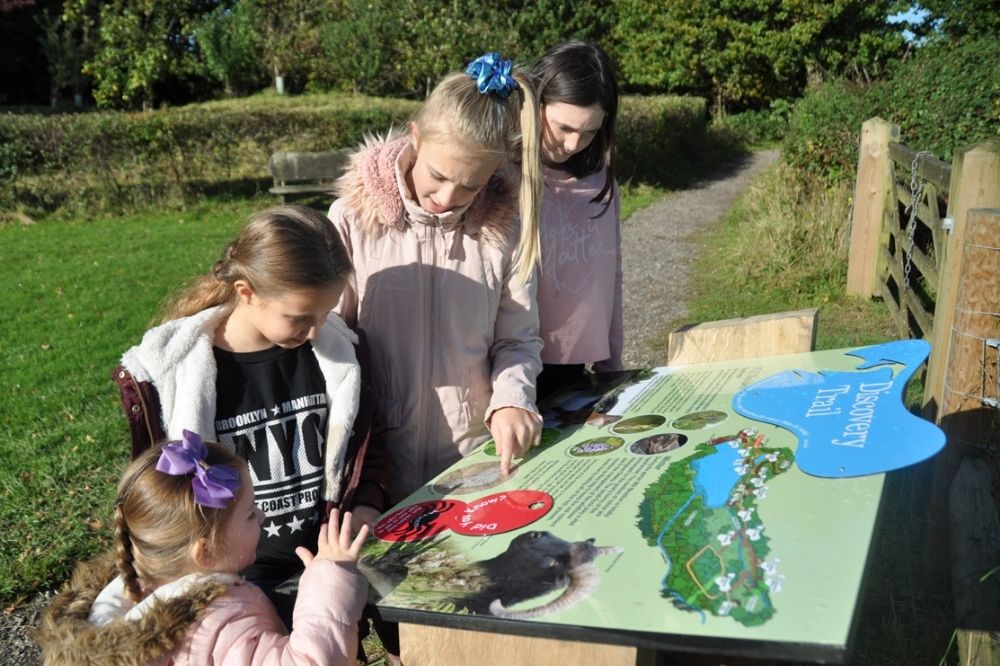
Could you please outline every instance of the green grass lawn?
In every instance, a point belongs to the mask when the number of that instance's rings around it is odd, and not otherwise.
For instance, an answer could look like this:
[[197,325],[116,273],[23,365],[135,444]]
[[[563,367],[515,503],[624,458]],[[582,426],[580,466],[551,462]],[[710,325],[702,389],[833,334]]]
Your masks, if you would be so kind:
[[32,591],[62,581],[76,560],[91,555],[109,543],[109,520],[115,482],[128,459],[127,429],[110,373],[124,350],[138,342],[164,298],[193,276],[208,269],[243,218],[262,202],[210,203],[188,209],[85,222],[54,222],[0,226],[0,300],[6,315],[0,321],[0,374],[4,396],[0,403],[0,541],[0,598],[9,604]]

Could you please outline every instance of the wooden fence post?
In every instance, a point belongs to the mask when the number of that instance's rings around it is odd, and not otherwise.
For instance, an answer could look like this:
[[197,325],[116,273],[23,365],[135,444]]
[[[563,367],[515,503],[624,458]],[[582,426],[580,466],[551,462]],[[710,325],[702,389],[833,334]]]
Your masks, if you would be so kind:
[[992,139],[955,154],[953,162],[949,193],[948,215],[953,221],[953,228],[945,244],[933,322],[932,347],[924,387],[924,415],[938,422],[941,411],[943,381],[948,361],[948,344],[951,338],[955,306],[963,265],[962,249],[965,242],[968,211],[979,208],[1000,208],[1000,139]]
[[1000,340],[1000,209],[979,209],[968,211],[962,255],[962,270],[957,299],[952,314],[952,323],[938,420],[948,437],[950,447],[961,444],[985,450],[1000,445],[1000,410],[984,403],[984,399],[998,401],[998,360]]
[[853,205],[846,290],[847,294],[870,298],[875,294],[876,270],[886,201],[892,189],[888,143],[899,134],[898,127],[878,117],[874,117],[864,122],[862,126],[857,174]]
[[[1000,441],[1000,413],[996,404],[1000,397],[1000,296],[1000,209],[967,211],[963,233],[963,246],[955,249],[954,259],[961,258],[960,288],[953,306],[949,308],[950,321],[945,374],[942,383],[937,421],[947,437],[948,443],[935,459],[929,510],[932,534],[941,534],[947,529],[949,512],[954,515],[956,507],[949,507],[950,488],[963,454],[994,452]],[[928,542],[928,555],[933,563],[943,563],[947,544],[936,537]],[[939,310],[935,316],[934,329],[936,333],[944,312]]]

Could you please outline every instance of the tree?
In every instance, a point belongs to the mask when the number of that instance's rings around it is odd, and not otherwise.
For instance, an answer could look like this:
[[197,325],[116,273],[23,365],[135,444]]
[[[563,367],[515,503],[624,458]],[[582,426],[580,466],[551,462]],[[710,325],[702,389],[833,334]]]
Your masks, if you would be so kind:
[[0,52],[0,104],[43,104],[49,99],[49,79],[45,60],[39,56],[39,40],[41,36],[41,29],[36,20],[39,11],[46,9],[57,11],[59,2],[54,0],[0,0]]
[[599,0],[528,0],[521,2],[508,2],[506,8],[498,12],[510,18],[512,28],[511,43],[516,45],[514,50],[517,56],[526,62],[535,60],[549,48],[559,43],[572,39],[601,43],[606,39],[610,32],[614,16],[612,4]]
[[698,93],[713,99],[717,109],[763,107],[773,99],[800,96],[811,70],[832,74],[869,73],[880,69],[901,48],[902,36],[886,21],[895,0],[721,0],[691,0],[685,3],[661,3],[650,0],[622,0],[616,5],[617,17],[612,33],[613,48],[624,83],[632,89],[663,90]]
[[273,75],[276,88],[280,95],[284,93],[286,80],[290,77],[303,81],[309,78],[309,66],[321,51],[319,34],[323,5],[320,0],[242,0],[257,30],[263,61]]
[[922,0],[918,2],[906,2],[902,12],[920,14],[924,20],[910,29],[919,37],[954,39],[968,36],[972,38],[1000,34],[1000,15],[995,0]]
[[399,93],[400,67],[398,60],[398,45],[408,37],[394,0],[347,0],[325,18],[321,42],[327,64],[325,80],[332,87],[373,95],[381,95]]
[[195,36],[203,58],[207,74],[224,85],[227,96],[231,97],[252,91],[260,85],[262,76],[266,70],[260,57],[259,36],[253,24],[253,18],[245,4],[237,3],[232,9],[221,5],[204,17],[195,29]]
[[35,19],[43,31],[39,39],[42,54],[47,61],[50,78],[50,105],[54,108],[62,91],[71,89],[77,106],[81,106],[84,83],[83,65],[93,55],[96,20],[96,4],[88,0],[73,0],[65,3],[62,14],[54,14],[46,8]]
[[196,53],[194,28],[204,14],[213,9],[216,4],[208,0],[116,0],[101,6],[99,36],[94,57],[85,64],[84,71],[95,80],[94,96],[99,105],[152,108],[156,101],[156,86],[168,80],[188,80],[200,73],[201,65]]

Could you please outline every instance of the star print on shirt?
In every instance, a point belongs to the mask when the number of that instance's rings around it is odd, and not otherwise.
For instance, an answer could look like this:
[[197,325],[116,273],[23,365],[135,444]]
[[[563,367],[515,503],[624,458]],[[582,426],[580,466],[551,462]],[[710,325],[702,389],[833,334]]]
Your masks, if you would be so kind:
[[271,409],[272,415],[277,415],[281,413],[281,409],[280,405],[276,405]]
[[280,532],[280,525],[277,525],[272,522],[270,525],[265,525],[264,530],[266,531],[269,538],[274,537],[278,537]]
[[291,529],[291,534],[301,530],[303,525],[305,521],[302,520],[297,517],[293,517],[292,521],[286,524]]

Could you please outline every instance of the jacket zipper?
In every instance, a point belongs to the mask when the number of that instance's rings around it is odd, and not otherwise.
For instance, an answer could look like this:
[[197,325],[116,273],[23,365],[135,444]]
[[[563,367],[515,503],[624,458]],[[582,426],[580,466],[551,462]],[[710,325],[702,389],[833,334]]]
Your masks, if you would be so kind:
[[150,448],[155,442],[152,427],[149,418],[149,410],[147,405],[140,385],[131,372],[127,372],[129,379],[132,383],[136,392],[137,399],[141,407],[142,415],[146,430],[147,440],[145,444],[144,450]]
[[[428,347],[431,351],[429,363],[429,372],[432,387],[436,385],[435,379],[437,350],[435,346],[436,342],[438,298],[436,282],[438,263],[438,242],[441,236],[441,220],[436,217],[431,230],[432,240],[432,265],[430,285],[430,343]],[[436,420],[428,419],[428,441],[434,444],[432,451],[436,452],[438,448],[436,426]],[[424,475],[425,481],[429,481],[427,468],[425,467]],[[429,410],[429,404],[425,404],[425,417],[427,408]],[[429,462],[425,456],[425,466]],[[436,394],[434,399],[438,399]]]

